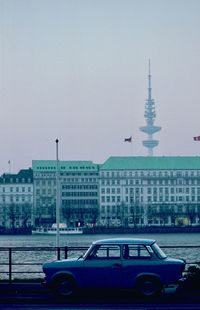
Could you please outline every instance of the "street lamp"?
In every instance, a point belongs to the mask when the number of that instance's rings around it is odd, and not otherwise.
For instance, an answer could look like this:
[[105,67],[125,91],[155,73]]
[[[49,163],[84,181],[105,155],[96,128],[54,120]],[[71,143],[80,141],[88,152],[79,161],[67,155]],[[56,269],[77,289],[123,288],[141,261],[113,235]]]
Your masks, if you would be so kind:
[[55,140],[56,144],[56,228],[57,226],[56,233],[56,247],[59,247],[60,241],[60,233],[59,229],[60,223],[60,188],[59,171],[59,165],[58,150],[58,146],[59,140],[57,139]]

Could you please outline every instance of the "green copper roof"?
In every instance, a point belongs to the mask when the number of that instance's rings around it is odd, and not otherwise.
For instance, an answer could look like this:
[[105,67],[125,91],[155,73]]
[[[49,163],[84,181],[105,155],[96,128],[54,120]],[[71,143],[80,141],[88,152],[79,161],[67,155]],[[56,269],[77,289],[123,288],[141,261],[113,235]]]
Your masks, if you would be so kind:
[[100,170],[155,170],[168,170],[173,169],[171,170],[186,169],[184,170],[191,169],[200,169],[200,157],[182,157],[176,156],[178,157],[110,157],[102,166],[101,164]]
[[[95,164],[91,161],[59,161],[60,171],[89,171],[93,172],[98,171],[99,165],[97,164]],[[32,163],[32,168],[34,172],[39,171],[48,172],[52,172],[56,171],[56,164],[57,164],[56,160],[33,160]]]

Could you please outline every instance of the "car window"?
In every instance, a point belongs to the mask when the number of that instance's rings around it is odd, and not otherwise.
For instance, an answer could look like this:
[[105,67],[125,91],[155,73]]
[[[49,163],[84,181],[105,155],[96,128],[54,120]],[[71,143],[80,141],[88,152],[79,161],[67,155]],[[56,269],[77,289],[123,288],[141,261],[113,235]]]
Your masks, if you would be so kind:
[[147,249],[144,245],[124,245],[123,248],[123,258],[125,259],[129,259],[146,258],[151,258],[151,255]]
[[155,242],[152,246],[152,247],[154,250],[156,254],[159,258],[164,259],[167,257],[166,255],[156,243]]
[[92,253],[90,255],[90,259],[105,259],[120,258],[120,247],[117,245],[101,245],[97,247],[96,247]]

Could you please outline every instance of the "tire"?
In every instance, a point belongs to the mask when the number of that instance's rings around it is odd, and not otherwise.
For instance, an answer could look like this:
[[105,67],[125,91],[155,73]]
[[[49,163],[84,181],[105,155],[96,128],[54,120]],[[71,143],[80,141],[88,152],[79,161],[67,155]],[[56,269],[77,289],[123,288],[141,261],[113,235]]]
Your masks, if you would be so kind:
[[145,297],[150,297],[155,296],[161,293],[162,287],[162,286],[159,279],[154,277],[143,277],[139,279],[138,278],[137,286],[137,290],[139,293],[141,295]]
[[53,291],[60,297],[66,298],[70,298],[74,296],[76,291],[76,287],[75,282],[71,277],[63,276],[54,280],[53,285]]

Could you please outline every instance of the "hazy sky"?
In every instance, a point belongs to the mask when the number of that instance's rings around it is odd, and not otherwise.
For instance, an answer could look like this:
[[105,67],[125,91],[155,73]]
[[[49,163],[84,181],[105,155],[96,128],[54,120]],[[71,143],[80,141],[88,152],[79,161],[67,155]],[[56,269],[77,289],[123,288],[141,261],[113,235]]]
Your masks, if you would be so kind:
[[[139,127],[145,125],[144,108],[147,92],[148,59],[151,58],[152,86],[152,95],[155,100],[157,117],[154,125],[162,126],[162,130],[154,136],[161,141],[154,154],[160,156],[183,155],[187,156],[200,155],[200,142],[194,142],[192,137],[200,135],[200,0],[0,0],[0,139],[1,143],[0,154],[0,175],[8,170],[8,161],[11,160],[11,168],[13,172],[30,167],[33,159],[55,159],[56,154],[55,139],[59,137],[59,159],[64,160],[91,160],[97,163],[102,163],[110,156],[147,156],[147,151],[142,145],[142,140],[146,138],[145,134],[139,131]],[[133,144],[124,143],[124,138],[133,135]]]

